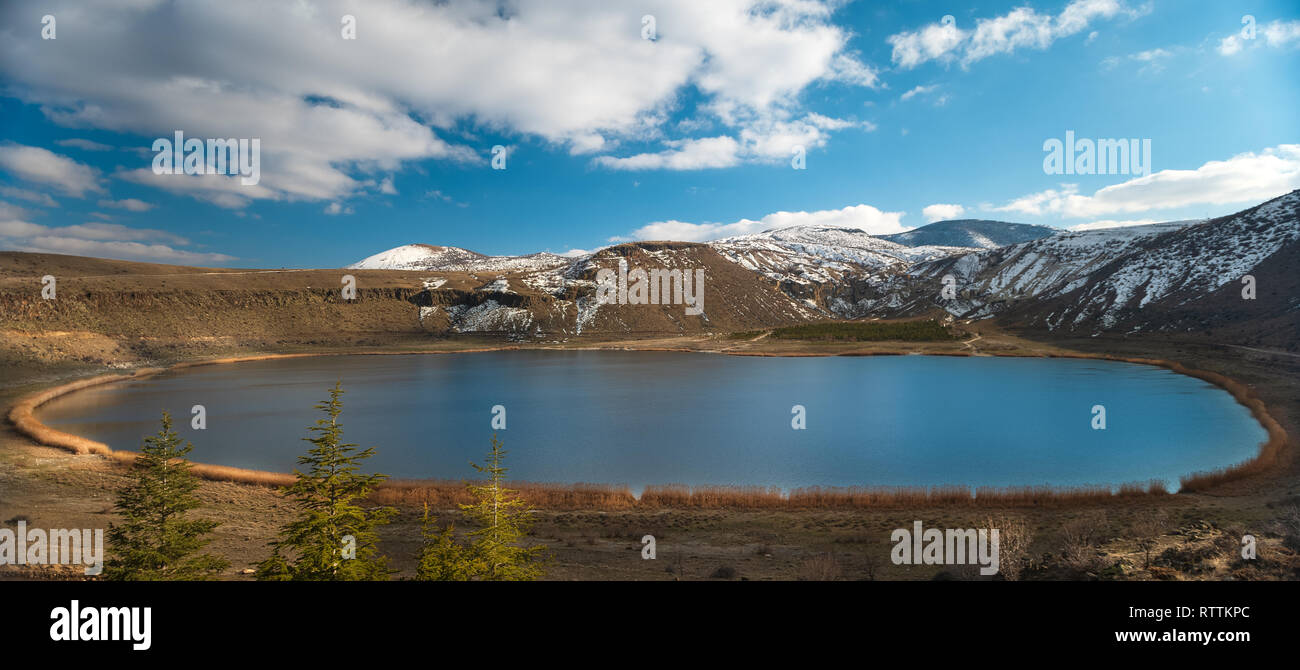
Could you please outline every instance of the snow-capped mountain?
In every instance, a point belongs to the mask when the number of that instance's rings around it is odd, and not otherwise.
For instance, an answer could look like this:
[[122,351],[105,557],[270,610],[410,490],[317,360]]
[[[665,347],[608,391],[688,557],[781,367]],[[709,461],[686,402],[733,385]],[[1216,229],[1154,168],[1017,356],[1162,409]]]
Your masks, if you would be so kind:
[[346,267],[350,269],[392,269],[401,270],[483,272],[498,271],[533,270],[566,265],[571,260],[565,257],[544,252],[521,256],[488,256],[463,248],[422,244],[408,244],[373,255]]
[[1060,230],[1046,226],[1004,222],[988,220],[963,219],[936,222],[906,232],[882,236],[883,239],[907,246],[941,246],[992,249],[1039,239],[1057,234]]
[[[1277,342],[1296,342],[1300,312],[1300,190],[1236,214],[1202,222],[1179,222],[1072,232],[996,222],[945,222],[963,225],[920,228],[902,243],[853,229],[801,225],[703,243],[639,242],[619,245],[574,259],[547,254],[497,258],[454,247],[407,245],[368,258],[350,267],[498,274],[494,277],[473,277],[472,290],[435,286],[428,291],[447,294],[431,302],[450,316],[474,313],[474,323],[453,319],[452,329],[478,329],[475,324],[526,324],[526,329],[573,334],[592,332],[652,332],[742,328],[819,319],[909,316],[943,311],[964,319],[996,318],[1013,325],[1067,333],[1214,331],[1242,323]],[[596,270],[616,267],[619,258],[650,268],[707,269],[709,304],[706,317],[683,319],[673,310],[648,311],[594,303]],[[1248,274],[1258,282],[1256,301],[1240,297],[1241,282]],[[1032,238],[992,249],[999,233]],[[945,299],[941,293],[948,275],[955,284],[956,298]],[[927,240],[959,240],[974,246],[918,244]],[[508,320],[491,315],[493,309],[511,309]]]
[[[1021,244],[918,264],[896,288],[915,299],[904,304],[911,311],[934,305],[962,318],[1004,317],[1025,325],[1059,331],[1100,332],[1188,331],[1224,323],[1231,312],[1256,322],[1281,316],[1300,317],[1300,298],[1293,290],[1296,259],[1300,251],[1300,190],[1232,215],[1189,225],[1184,222],[1065,233]],[[939,298],[943,276],[954,276],[959,298],[948,302]],[[1255,301],[1242,299],[1241,292],[1245,276],[1250,275],[1259,287]]]
[[798,300],[823,318],[839,318],[860,316],[842,308],[845,304],[860,299],[864,292],[894,276],[901,275],[917,263],[969,252],[974,249],[962,247],[907,246],[870,235],[861,230],[821,226],[795,226],[714,241],[709,245],[724,258],[773,282],[786,294]]
[[709,244],[728,260],[775,280],[800,283],[833,281],[849,273],[885,273],[902,270],[917,262],[939,258],[968,250],[964,248],[925,246],[907,246],[870,235],[858,229],[803,225],[770,230],[755,234],[721,239]]
[[[823,313],[779,291],[760,276],[725,259],[706,244],[666,242],[643,242],[605,248],[554,268],[509,272],[491,279],[481,276],[492,272],[449,273],[444,277],[426,279],[426,289],[416,298],[421,324],[430,330],[460,332],[506,331],[522,336],[572,336],[588,334],[673,333],[744,330],[769,324],[794,324],[825,317]],[[660,285],[664,298],[653,304],[601,303],[596,299],[597,274],[600,269],[618,270],[621,261],[631,270],[676,270],[679,284]],[[680,277],[703,269],[706,279],[699,305],[702,313],[686,313]]]
[[1143,241],[1179,229],[1177,225],[1153,224],[1148,225],[1075,232],[1062,232],[1050,237],[997,249],[963,255],[944,263],[917,268],[914,277],[932,277],[952,273],[962,294],[956,304],[945,306],[949,311],[960,310],[962,315],[977,318],[991,315],[998,307],[1009,301],[1030,297],[1055,297],[1075,290],[1093,273],[1140,248]]

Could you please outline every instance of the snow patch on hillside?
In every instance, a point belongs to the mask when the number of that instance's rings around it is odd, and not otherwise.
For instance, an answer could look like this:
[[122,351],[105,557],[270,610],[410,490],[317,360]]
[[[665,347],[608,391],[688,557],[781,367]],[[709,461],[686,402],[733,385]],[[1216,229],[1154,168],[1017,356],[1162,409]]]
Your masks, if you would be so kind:
[[422,244],[409,244],[375,254],[347,267],[347,269],[375,269],[480,272],[527,270],[538,270],[567,265],[571,259],[545,252],[521,256],[487,256],[466,249]]
[[490,299],[478,305],[471,307],[464,305],[451,305],[446,308],[453,332],[525,331],[533,324],[533,316],[527,309],[502,306],[497,301]]

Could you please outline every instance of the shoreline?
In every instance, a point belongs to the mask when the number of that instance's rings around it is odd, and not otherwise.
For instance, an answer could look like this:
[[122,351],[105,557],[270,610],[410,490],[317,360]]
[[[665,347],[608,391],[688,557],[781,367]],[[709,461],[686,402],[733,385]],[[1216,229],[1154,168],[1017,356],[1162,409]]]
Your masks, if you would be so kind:
[[[36,408],[54,399],[93,386],[154,376],[165,372],[209,365],[320,356],[453,354],[516,350],[643,351],[717,354],[766,357],[808,357],[925,355],[962,357],[1069,358],[1112,361],[1155,366],[1204,381],[1228,392],[1238,403],[1247,408],[1268,435],[1255,456],[1239,463],[1181,476],[1177,494],[1204,493],[1220,485],[1254,475],[1267,474],[1285,465],[1289,436],[1256,393],[1245,384],[1223,374],[1192,368],[1172,360],[1084,352],[982,353],[971,351],[923,352],[894,350],[846,352],[824,351],[781,352],[671,347],[598,346],[564,347],[506,345],[448,350],[380,351],[333,351],[262,354],[177,362],[164,367],[148,367],[122,374],[104,374],[77,379],[19,396],[6,416],[19,433],[41,445],[64,449],[78,455],[95,454],[124,465],[133,462],[137,453],[48,427],[35,417]],[[908,487],[806,487],[783,493],[779,488],[752,486],[710,486],[692,487],[670,484],[646,486],[639,499],[622,485],[513,482],[523,495],[538,505],[566,509],[657,509],[666,507],[721,508],[880,508],[923,504],[949,506],[1019,505],[1044,506],[1170,495],[1159,482],[1067,487],[1026,486],[1001,488],[961,486]],[[465,502],[463,480],[388,480],[381,483],[372,499],[380,504],[409,503],[438,505]],[[209,480],[272,487],[286,486],[294,481],[294,474],[193,462],[193,473]]]

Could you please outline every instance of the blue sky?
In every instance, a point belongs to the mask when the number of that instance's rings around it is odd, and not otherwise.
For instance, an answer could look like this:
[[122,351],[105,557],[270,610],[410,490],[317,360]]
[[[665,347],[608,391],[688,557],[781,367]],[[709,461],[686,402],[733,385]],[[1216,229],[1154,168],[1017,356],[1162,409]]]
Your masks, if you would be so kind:
[[[954,3],[848,3],[656,0],[625,7],[579,0],[513,4],[379,0],[359,10],[333,0],[303,3],[134,2],[8,3],[0,14],[0,248],[192,264],[258,267],[334,267],[412,241],[459,246],[490,254],[585,251],[626,239],[708,239],[797,223],[848,225],[886,234],[945,218],[985,218],[1068,227],[1103,226],[1222,215],[1300,186],[1300,7],[1291,1],[1097,0]],[[179,129],[189,137],[260,138],[261,182],[242,187],[227,175],[155,175],[151,144]],[[1080,138],[1150,139],[1151,176],[1045,174],[1043,142],[1071,130]],[[504,171],[490,167],[494,145],[508,146]],[[342,40],[343,15],[355,16],[356,40]],[[44,15],[54,16],[55,40],[41,40]],[[805,149],[806,170],[790,166],[795,146]],[[642,39],[646,14],[654,16],[655,40]]]

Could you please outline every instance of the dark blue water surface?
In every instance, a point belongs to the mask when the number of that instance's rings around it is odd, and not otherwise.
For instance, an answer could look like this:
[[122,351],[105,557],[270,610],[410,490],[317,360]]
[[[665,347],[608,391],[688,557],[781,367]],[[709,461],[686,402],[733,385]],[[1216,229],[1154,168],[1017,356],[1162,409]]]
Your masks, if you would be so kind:
[[[508,351],[446,355],[327,356],[206,366],[81,391],[54,400],[39,411],[39,419],[54,427],[108,443],[116,449],[138,449],[142,436],[156,432],[161,411],[170,410],[182,436],[195,444],[195,461],[288,472],[309,445],[301,440],[320,413],[312,408],[340,378],[346,390],[342,419],[348,441],[379,448],[370,468],[398,478],[472,478],[469,460],[480,461],[489,444],[493,405],[506,407],[507,429],[498,433],[509,451],[510,478],[535,481],[625,483],[637,490],[647,484],[727,484],[779,486],[1112,484],[1157,478],[1176,488],[1178,475],[1237,463],[1255,455],[1266,431],[1228,393],[1205,382],[1151,366],[1092,360],[928,356],[769,358],[659,352],[570,351]],[[206,406],[207,430],[190,428],[191,406]],[[806,407],[807,430],[791,429],[793,405]],[[1092,429],[1094,404],[1106,408],[1106,430]]]

